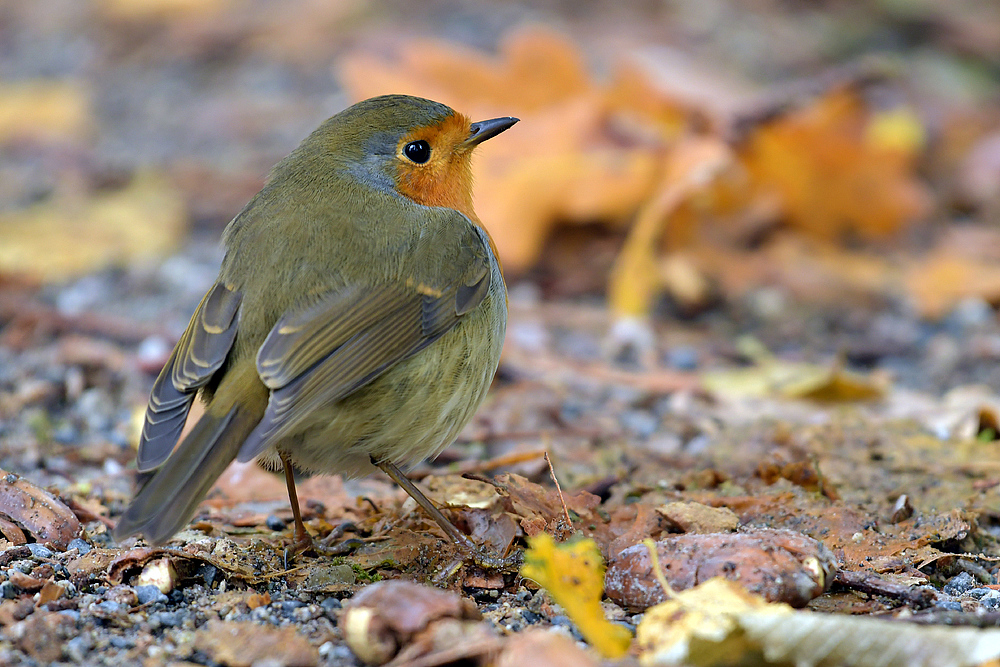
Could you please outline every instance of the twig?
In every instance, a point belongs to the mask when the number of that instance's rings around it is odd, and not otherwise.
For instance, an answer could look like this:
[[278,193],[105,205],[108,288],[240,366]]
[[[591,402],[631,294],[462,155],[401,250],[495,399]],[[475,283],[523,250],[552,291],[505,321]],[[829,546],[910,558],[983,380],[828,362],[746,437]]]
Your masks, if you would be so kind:
[[931,607],[938,594],[932,589],[923,587],[912,587],[885,580],[870,573],[839,570],[835,576],[834,582],[849,589],[869,594],[898,600],[918,609]]
[[549,468],[551,477],[555,485],[562,507],[567,524],[570,530],[572,530],[573,524],[559,483],[547,451],[542,454]]

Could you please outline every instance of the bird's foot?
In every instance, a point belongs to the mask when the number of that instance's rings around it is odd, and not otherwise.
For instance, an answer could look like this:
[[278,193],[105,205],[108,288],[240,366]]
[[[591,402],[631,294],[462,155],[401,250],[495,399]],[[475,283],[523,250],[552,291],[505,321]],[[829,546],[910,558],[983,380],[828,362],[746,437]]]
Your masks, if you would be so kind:
[[300,554],[310,552],[327,557],[341,556],[353,552],[365,543],[359,538],[351,538],[332,545],[347,532],[355,532],[358,528],[353,522],[345,521],[338,525],[326,536],[316,541],[304,528],[301,532],[296,530],[292,543],[285,549],[284,556],[286,570],[289,560]]
[[477,566],[485,570],[506,573],[516,573],[523,562],[523,551],[518,550],[506,556],[498,556],[487,552],[473,544],[471,551],[468,555],[468,560]]

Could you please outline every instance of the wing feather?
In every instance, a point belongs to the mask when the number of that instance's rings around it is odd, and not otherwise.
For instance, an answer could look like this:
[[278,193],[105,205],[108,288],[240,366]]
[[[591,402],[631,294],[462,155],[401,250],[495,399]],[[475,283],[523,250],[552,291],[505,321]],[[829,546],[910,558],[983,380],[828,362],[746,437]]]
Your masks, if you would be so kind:
[[241,301],[241,294],[217,282],[203,299],[154,384],[148,405],[138,450],[137,462],[139,471],[148,471],[160,467],[174,449],[198,390],[206,384],[223,364],[232,346],[237,330],[237,315]]

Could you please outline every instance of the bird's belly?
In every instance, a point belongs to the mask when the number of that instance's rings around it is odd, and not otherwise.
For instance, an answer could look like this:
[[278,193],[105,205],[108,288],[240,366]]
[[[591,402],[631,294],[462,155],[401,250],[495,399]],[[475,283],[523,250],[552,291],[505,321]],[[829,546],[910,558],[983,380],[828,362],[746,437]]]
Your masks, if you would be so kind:
[[398,363],[374,381],[338,402],[315,411],[300,430],[276,443],[276,449],[287,452],[299,469],[312,473],[339,473],[352,477],[372,472],[370,457],[385,458],[404,468],[436,455],[454,439],[471,418],[484,399],[498,365],[506,325],[506,301],[501,281],[501,290],[492,291],[479,307],[438,340],[412,357]]

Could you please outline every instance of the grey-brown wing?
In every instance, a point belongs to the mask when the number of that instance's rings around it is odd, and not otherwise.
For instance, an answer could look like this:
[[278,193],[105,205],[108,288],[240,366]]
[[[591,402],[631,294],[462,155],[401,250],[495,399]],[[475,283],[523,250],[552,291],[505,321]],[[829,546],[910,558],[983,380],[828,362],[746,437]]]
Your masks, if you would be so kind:
[[448,262],[432,262],[431,276],[412,276],[399,281],[374,285],[354,285],[323,295],[317,300],[283,316],[273,328],[258,352],[257,361],[258,373],[272,392],[264,417],[242,447],[237,460],[246,461],[254,458],[279,439],[292,432],[313,410],[341,399],[370,382],[394,364],[414,354],[433,342],[457,324],[462,316],[476,307],[489,292],[491,276],[488,252],[478,231],[470,228],[467,242],[453,249]]
[[237,330],[237,316],[242,294],[217,282],[203,299],[154,384],[148,404],[138,450],[137,463],[139,471],[147,471],[157,468],[167,459],[176,444],[198,390],[207,384],[213,375],[223,364],[232,346]]

